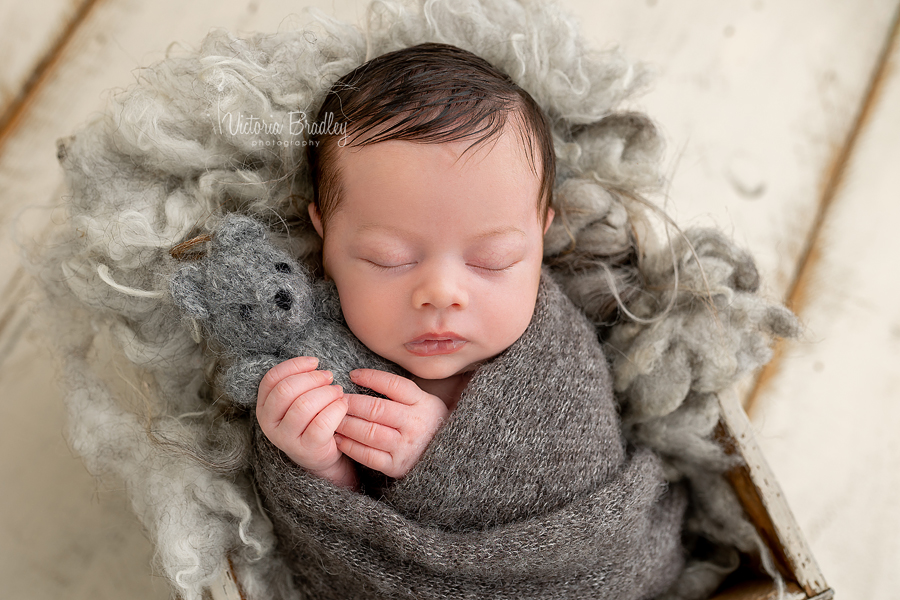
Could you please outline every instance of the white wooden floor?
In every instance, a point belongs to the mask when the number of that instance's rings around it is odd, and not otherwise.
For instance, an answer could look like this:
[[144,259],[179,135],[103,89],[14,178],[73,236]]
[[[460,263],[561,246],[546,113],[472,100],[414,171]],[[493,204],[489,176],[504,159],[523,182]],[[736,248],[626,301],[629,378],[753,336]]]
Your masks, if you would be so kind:
[[[660,122],[669,138],[670,210],[680,225],[714,224],[728,231],[757,255],[768,294],[790,302],[808,327],[804,340],[786,344],[759,386],[747,383],[748,408],[762,444],[827,579],[840,598],[874,600],[900,599],[900,300],[900,35],[897,31],[900,0],[564,0],[597,45],[621,44],[631,57],[659,65],[658,84],[636,104]],[[41,236],[51,218],[48,209],[63,194],[54,143],[104,105],[104,90],[130,84],[134,69],[160,59],[171,41],[193,46],[215,25],[241,31],[270,31],[302,24],[301,8],[308,4],[354,22],[363,10],[363,0],[193,0],[1,0],[0,9],[0,383],[0,599],[49,599],[166,598],[169,590],[147,567],[152,551],[130,513],[122,490],[97,487],[64,443],[61,394],[53,382],[49,345],[33,332],[29,284],[18,265],[10,227],[18,217],[23,236]]]

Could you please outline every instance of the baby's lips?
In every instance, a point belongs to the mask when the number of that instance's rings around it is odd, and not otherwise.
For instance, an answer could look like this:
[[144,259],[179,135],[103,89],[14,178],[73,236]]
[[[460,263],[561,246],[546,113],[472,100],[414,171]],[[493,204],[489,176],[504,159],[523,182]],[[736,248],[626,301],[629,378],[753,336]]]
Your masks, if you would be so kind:
[[407,350],[413,354],[419,356],[432,356],[450,354],[459,350],[467,344],[467,340],[459,336],[439,336],[437,335],[433,337],[422,336],[404,344]]
[[452,331],[447,330],[438,332],[434,331],[424,333],[406,343],[409,344],[413,344],[428,341],[438,341],[442,340],[467,341],[466,338]]

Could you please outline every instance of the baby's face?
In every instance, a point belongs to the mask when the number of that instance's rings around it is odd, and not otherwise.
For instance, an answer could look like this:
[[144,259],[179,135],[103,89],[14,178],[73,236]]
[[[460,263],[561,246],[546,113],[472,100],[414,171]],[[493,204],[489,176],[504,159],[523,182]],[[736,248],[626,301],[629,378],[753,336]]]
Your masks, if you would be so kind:
[[[469,142],[422,144],[395,140],[341,150],[337,159],[342,186],[341,204],[326,226],[323,251],[325,271],[337,284],[343,313],[351,330],[368,348],[423,379],[442,379],[467,371],[509,347],[526,330],[534,310],[542,260],[543,224],[536,205],[541,181],[528,164],[516,133],[506,129],[502,135],[462,154]],[[321,227],[314,209],[310,213],[321,234]]]

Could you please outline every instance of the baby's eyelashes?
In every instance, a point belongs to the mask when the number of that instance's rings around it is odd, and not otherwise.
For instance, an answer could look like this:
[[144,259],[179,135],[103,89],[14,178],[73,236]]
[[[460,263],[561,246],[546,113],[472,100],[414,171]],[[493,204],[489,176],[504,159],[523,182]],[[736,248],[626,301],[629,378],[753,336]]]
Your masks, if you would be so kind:
[[526,258],[527,250],[519,244],[510,245],[502,244],[497,244],[482,248],[477,251],[465,256],[467,266],[481,271],[494,272],[500,272],[508,270],[521,262]]
[[494,272],[501,272],[509,270],[514,266],[521,261],[515,261],[505,264],[483,264],[467,263],[467,266],[481,271]]
[[362,261],[372,268],[379,270],[396,269],[408,266],[417,263],[417,258],[410,248],[405,245],[399,245],[387,240],[382,240],[377,243],[361,243],[352,251],[355,258]]
[[388,271],[395,271],[400,270],[414,266],[416,262],[405,262],[399,263],[388,261],[378,261],[366,259],[362,259],[373,268],[377,270]]
[[[506,261],[498,262],[494,261],[476,262],[467,262],[465,266],[483,271],[496,272],[500,272],[508,270],[522,261],[518,260]],[[374,269],[382,271],[402,271],[416,266],[418,263],[414,261],[399,263],[393,263],[389,261],[378,262],[374,260],[362,259]]]

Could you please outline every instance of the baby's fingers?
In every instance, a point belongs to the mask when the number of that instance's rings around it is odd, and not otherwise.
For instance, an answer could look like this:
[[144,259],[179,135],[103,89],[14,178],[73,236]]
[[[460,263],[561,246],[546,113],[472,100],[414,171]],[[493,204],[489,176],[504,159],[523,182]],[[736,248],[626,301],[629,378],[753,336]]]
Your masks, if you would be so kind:
[[258,391],[258,399],[263,402],[279,382],[290,376],[315,370],[318,365],[318,359],[314,357],[296,357],[280,363],[268,371],[261,381]]
[[360,394],[346,394],[345,398],[349,404],[348,414],[369,421],[397,429],[402,428],[406,422],[408,409],[406,405],[385,398],[381,398]]
[[337,429],[337,433],[373,448],[390,452],[402,443],[402,434],[397,429],[352,416],[348,413]]
[[294,401],[313,390],[331,384],[333,380],[332,372],[315,370],[288,376],[278,382],[266,397],[259,396],[257,404],[257,417],[277,424],[283,417]]
[[388,372],[371,369],[357,369],[350,372],[351,380],[358,385],[368,388],[397,402],[408,405],[415,404],[427,395],[411,380]]
[[[295,399],[288,408],[282,419],[272,425],[272,429],[278,431],[279,437],[299,438],[305,434],[307,430],[322,411],[342,397],[344,393],[340,385],[327,385],[310,391]],[[260,417],[259,425],[266,431],[265,424]],[[344,412],[346,413],[346,401],[341,400],[341,404],[345,407]]]
[[339,397],[326,406],[315,416],[301,436],[303,445],[311,449],[328,447],[333,443],[335,432],[346,414],[347,405],[343,398]]
[[353,460],[374,470],[384,473],[390,477],[394,477],[395,470],[393,457],[390,453],[374,448],[368,446],[350,438],[339,435],[334,435],[337,445],[337,449]]

